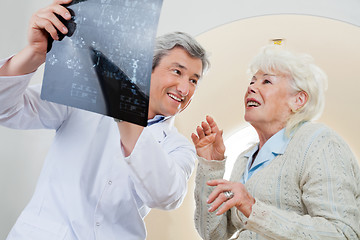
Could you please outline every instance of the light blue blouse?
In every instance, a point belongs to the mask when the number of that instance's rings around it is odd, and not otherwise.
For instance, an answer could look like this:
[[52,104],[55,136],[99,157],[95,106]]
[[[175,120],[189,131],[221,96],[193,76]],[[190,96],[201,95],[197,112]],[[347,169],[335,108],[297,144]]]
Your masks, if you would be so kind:
[[277,156],[284,153],[290,140],[285,134],[285,128],[284,128],[278,132],[271,137],[263,146],[258,153],[253,164],[251,165],[253,160],[253,156],[259,148],[259,144],[258,144],[243,156],[248,157],[247,166],[243,175],[240,181],[244,184],[250,179],[252,175],[253,175],[260,170],[264,168]]

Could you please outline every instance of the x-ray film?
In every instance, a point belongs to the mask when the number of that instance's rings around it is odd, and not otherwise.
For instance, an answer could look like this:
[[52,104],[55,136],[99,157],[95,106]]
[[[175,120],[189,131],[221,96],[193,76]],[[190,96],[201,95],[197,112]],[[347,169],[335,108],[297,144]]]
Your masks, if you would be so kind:
[[59,32],[60,41],[49,41],[49,44],[45,67],[41,98],[53,102],[98,113],[144,126],[147,125],[151,73],[154,44],[162,4],[162,0],[74,0],[71,4],[66,6],[72,14],[71,21],[66,21],[58,16],[69,29],[68,35],[64,36]]

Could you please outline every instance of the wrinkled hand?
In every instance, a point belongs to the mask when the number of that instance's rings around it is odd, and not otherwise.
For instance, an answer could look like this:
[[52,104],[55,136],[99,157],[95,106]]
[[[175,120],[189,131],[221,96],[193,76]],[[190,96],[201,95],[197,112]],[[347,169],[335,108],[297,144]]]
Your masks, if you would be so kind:
[[32,15],[29,28],[28,37],[29,46],[32,48],[35,53],[42,54],[46,54],[47,50],[48,40],[49,33],[54,40],[58,40],[57,28],[61,33],[65,34],[69,31],[62,22],[57,18],[55,14],[62,16],[66,20],[71,20],[71,13],[61,4],[69,4],[73,0],[54,0],[54,2],[49,6],[41,9]]
[[[240,211],[247,217],[249,217],[251,213],[253,204],[255,203],[255,199],[251,196],[243,184],[239,182],[232,182],[223,179],[213,180],[206,182],[210,186],[217,186],[209,196],[207,202],[208,204],[212,203],[210,209],[209,207],[209,212],[213,212],[218,209],[215,215],[220,215],[224,213],[233,207],[235,207]],[[230,191],[234,194],[232,198],[228,199],[223,192]]]
[[222,137],[223,131],[219,129],[216,123],[212,117],[208,116],[206,118],[206,122],[202,122],[200,127],[199,125],[196,130],[197,134],[192,133],[191,137],[197,151],[197,155],[204,158],[208,160],[222,160],[226,157],[224,155],[225,151],[225,147],[224,142]]

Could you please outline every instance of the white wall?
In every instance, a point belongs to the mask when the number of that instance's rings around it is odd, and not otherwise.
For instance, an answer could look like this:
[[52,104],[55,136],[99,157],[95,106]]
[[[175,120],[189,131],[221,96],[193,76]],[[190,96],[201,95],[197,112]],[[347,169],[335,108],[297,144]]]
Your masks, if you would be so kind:
[[[186,31],[194,35],[204,34],[198,37],[205,43],[207,39],[200,38],[209,30],[233,21],[261,15],[290,13],[320,16],[337,19],[360,26],[360,16],[357,11],[360,7],[360,2],[356,0],[339,1],[335,0],[287,0],[259,1],[229,0],[225,1],[213,0],[184,0],[180,1],[164,0],[164,3],[160,20],[158,33],[160,34],[176,30]],[[0,239],[4,239],[19,214],[31,196],[47,150],[53,135],[52,131],[39,130],[25,131],[13,130],[0,127],[0,189],[1,193],[0,204]],[[16,52],[25,46],[28,21],[32,13],[38,9],[51,3],[51,1],[43,0],[15,0],[11,1],[0,1],[0,27],[1,31],[0,44],[0,59]],[[192,198],[193,182],[192,177],[189,187],[189,193],[183,206],[178,210],[170,212],[153,211],[146,219],[149,233],[149,239],[199,239],[193,227],[193,202]],[[188,133],[199,123],[189,122],[184,125],[186,115],[182,121],[177,123],[181,132],[188,137]],[[203,115],[210,111],[209,106],[202,103],[196,106],[195,111],[202,111]],[[42,70],[34,77],[33,83],[41,82]],[[201,89],[212,91],[204,84]],[[213,108],[226,109],[221,106],[213,106]],[[244,31],[244,38],[251,37]],[[218,41],[225,40],[220,35]],[[200,101],[200,97],[195,99]]]

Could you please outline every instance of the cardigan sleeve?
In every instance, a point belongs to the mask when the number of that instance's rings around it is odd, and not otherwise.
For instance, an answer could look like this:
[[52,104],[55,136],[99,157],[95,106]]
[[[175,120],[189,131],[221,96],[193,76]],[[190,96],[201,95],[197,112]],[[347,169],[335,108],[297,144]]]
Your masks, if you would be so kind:
[[239,226],[236,227],[231,220],[231,212],[230,210],[223,214],[218,216],[214,213],[210,213],[207,209],[211,206],[207,202],[208,197],[215,187],[206,185],[206,181],[217,179],[222,179],[225,171],[225,165],[226,159],[222,161],[210,160],[210,161],[200,157],[198,157],[198,165],[196,173],[195,186],[195,192],[194,194],[196,206],[195,213],[195,226],[199,234],[203,239],[208,240],[229,239],[237,230]]
[[[245,223],[247,229],[258,233],[267,239],[360,239],[360,191],[359,187],[360,179],[360,172],[358,162],[345,142],[335,133],[329,129],[327,129],[317,136],[308,146],[308,150],[304,155],[302,170],[299,174],[299,183],[302,190],[302,200],[308,213],[302,215],[283,209],[257,201],[249,218]],[[242,214],[238,212],[240,220]]]

